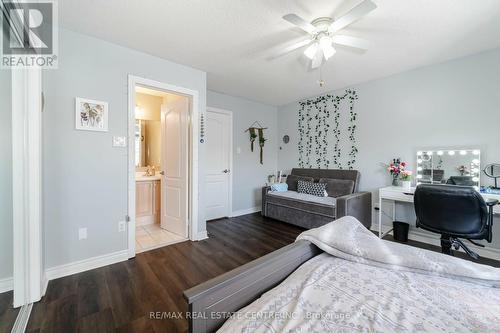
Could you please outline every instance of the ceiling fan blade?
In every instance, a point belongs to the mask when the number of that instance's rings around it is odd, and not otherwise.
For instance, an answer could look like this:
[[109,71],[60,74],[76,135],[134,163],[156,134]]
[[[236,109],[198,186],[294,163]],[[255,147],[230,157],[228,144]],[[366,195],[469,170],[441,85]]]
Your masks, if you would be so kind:
[[286,54],[305,46],[310,44],[312,41],[311,37],[306,39],[302,40],[291,44],[284,47],[279,50],[278,50],[267,59],[272,60],[278,58]]
[[359,38],[343,35],[334,35],[332,39],[334,44],[335,44],[356,48],[366,50],[368,49],[370,45],[369,41]]
[[284,16],[282,18],[290,23],[295,25],[299,27],[303,30],[309,33],[314,33],[316,29],[313,25],[302,18],[295,14],[288,14]]
[[318,68],[322,63],[323,61],[323,52],[319,47],[314,58],[312,61],[311,66],[312,69]]
[[333,22],[329,28],[329,32],[332,33],[336,32],[353,23],[361,18],[376,8],[377,8],[376,4],[369,0],[365,0],[356,6],[347,13],[338,19]]

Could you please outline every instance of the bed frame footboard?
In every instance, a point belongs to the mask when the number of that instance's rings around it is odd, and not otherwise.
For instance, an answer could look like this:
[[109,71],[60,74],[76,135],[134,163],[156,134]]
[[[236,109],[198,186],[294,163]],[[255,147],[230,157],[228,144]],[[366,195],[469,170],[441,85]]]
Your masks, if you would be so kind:
[[188,303],[189,307],[188,319],[189,323],[189,331],[193,333],[205,333],[217,331],[227,319],[229,315],[252,302],[265,292],[276,286],[303,263],[322,252],[319,248],[307,241],[302,240],[284,247],[199,285],[184,291],[184,296]]

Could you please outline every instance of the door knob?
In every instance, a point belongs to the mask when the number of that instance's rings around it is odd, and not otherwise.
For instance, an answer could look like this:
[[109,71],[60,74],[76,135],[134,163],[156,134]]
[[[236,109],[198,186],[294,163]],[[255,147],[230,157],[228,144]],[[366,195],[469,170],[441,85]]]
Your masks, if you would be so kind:
[[225,169],[224,171],[223,169],[223,173],[228,173],[231,171],[229,169]]

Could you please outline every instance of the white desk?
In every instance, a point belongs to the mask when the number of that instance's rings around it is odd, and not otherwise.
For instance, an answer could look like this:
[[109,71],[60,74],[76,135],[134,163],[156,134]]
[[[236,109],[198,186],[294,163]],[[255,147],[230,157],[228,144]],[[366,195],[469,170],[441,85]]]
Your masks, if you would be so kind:
[[[388,234],[388,233],[392,231],[392,228],[382,234],[382,205],[383,201],[391,201],[393,205],[393,222],[396,218],[396,202],[402,202],[413,203],[415,187],[408,190],[402,187],[388,186],[390,187],[379,188],[379,200],[378,233],[379,237],[381,238]],[[482,197],[486,199],[495,199],[499,200],[499,204],[498,204],[493,208],[494,214],[500,214],[500,195],[492,194],[481,193]]]

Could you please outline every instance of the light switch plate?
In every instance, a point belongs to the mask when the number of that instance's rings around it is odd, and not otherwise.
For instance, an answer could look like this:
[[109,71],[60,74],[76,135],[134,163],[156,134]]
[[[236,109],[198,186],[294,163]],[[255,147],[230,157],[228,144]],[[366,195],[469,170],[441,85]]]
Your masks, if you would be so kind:
[[126,147],[127,145],[127,140],[125,136],[113,136],[113,147]]

